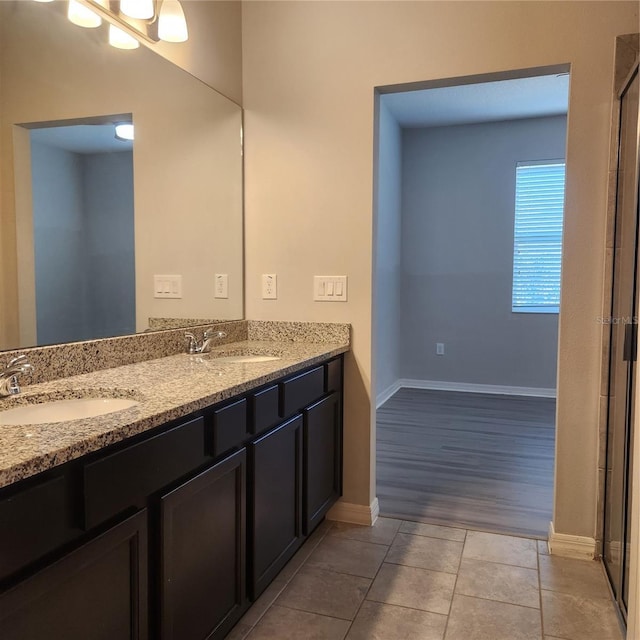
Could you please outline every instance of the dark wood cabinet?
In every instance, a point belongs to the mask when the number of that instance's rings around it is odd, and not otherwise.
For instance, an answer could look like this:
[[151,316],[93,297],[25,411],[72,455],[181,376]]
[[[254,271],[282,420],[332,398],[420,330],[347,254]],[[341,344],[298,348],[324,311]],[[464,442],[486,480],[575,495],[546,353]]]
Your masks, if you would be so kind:
[[295,552],[302,542],[302,455],[303,421],[301,416],[297,416],[249,444],[250,492],[249,527],[250,561],[250,594],[253,600],[264,590]]
[[161,575],[160,579],[161,599],[161,640],[201,640],[224,637],[239,617],[246,602],[245,575],[245,498],[246,454],[243,448],[160,498],[161,538]]
[[0,490],[0,639],[5,640],[147,640],[214,640],[223,639],[247,608],[273,580],[342,493],[342,360],[341,356],[208,407]]
[[303,485],[304,490],[303,511],[303,531],[306,536],[318,525],[341,494],[342,453],[341,448],[341,409],[339,393],[333,393],[304,410]]
[[64,473],[55,470],[27,481],[21,491],[0,500],[0,580],[4,580],[14,573],[34,562],[39,558],[82,535],[80,519],[77,514],[71,480]]
[[74,640],[147,640],[147,512],[143,510],[78,548],[16,586],[0,595],[0,637],[4,640],[41,640],[45,638]]
[[205,450],[205,424],[202,416],[179,424],[132,446],[122,448],[93,462],[84,465],[83,482],[85,525],[88,529],[132,506],[143,507],[146,503],[149,495],[161,489],[177,479],[212,460]]
[[248,436],[247,411],[247,400],[244,398],[213,411],[211,416],[213,424],[213,452],[216,457],[221,455],[234,448],[241,446]]
[[325,392],[326,381],[325,367],[317,367],[311,370],[295,376],[281,383],[281,404],[283,417],[287,417],[292,414],[301,410],[316,400]]

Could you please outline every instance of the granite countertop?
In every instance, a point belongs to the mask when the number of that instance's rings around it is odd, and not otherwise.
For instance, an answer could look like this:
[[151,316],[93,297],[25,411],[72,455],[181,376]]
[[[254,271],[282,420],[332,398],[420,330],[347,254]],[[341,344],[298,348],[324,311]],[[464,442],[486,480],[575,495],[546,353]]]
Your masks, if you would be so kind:
[[[210,354],[196,355],[180,354],[23,387],[20,396],[0,400],[0,410],[27,403],[36,395],[41,400],[80,397],[127,397],[140,401],[135,407],[97,417],[50,424],[10,426],[0,426],[0,487],[8,485],[132,436],[240,394],[349,350],[347,343],[257,341],[253,340],[227,344],[211,350]],[[241,355],[246,353],[279,356],[280,360],[241,363],[217,362],[216,355]]]

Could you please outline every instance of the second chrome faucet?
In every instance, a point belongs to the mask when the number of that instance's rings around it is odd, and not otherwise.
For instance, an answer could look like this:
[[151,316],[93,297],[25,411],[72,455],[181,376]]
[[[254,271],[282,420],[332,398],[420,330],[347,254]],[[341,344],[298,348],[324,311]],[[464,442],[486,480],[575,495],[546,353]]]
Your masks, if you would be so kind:
[[20,393],[19,377],[24,374],[27,374],[33,370],[32,366],[27,360],[26,355],[22,354],[10,360],[6,367],[0,370],[0,397],[5,397],[15,395]]
[[208,352],[212,341],[215,339],[221,339],[226,337],[227,333],[223,331],[218,331],[208,330],[204,332],[202,341],[199,341],[193,333],[189,332],[185,332],[185,339],[189,341],[188,343],[187,350],[189,354],[199,354]]

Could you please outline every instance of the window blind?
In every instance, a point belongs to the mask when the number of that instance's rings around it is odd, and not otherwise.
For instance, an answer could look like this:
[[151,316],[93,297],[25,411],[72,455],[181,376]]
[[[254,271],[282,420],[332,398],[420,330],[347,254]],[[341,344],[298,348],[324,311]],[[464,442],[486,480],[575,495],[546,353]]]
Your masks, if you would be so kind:
[[512,305],[512,312],[558,313],[559,309],[565,174],[565,163],[561,161],[519,163],[516,167],[516,182]]

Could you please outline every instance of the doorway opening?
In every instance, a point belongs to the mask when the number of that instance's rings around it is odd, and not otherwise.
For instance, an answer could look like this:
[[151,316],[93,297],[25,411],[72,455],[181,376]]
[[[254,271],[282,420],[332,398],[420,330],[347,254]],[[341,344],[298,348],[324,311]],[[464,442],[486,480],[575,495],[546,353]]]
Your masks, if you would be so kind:
[[377,413],[377,491],[381,514],[422,522],[545,538],[552,518],[555,429],[555,399],[569,65],[381,88],[377,96],[376,143],[377,148],[374,313]]
[[133,123],[131,114],[28,124],[14,127],[17,229],[17,253],[20,266],[18,286],[20,343],[25,345],[61,343],[135,333],[135,313],[134,196],[133,187],[133,138],[123,139],[114,123]]

